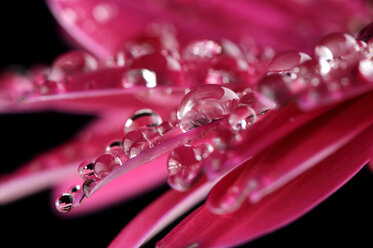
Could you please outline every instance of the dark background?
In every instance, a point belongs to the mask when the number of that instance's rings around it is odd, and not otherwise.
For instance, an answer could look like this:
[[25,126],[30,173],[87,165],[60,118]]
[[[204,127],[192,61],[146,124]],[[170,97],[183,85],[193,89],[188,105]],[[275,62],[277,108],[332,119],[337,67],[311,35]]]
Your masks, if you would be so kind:
[[[40,247],[106,247],[110,242],[130,219],[168,188],[164,186],[129,202],[115,206],[110,209],[92,215],[71,219],[64,219],[56,216],[51,209],[50,192],[45,191],[5,206],[0,206],[0,247],[21,247],[25,246]],[[301,219],[278,231],[252,242],[244,247],[277,247],[331,246],[336,247],[341,246],[372,247],[373,218],[372,213],[373,207],[372,200],[373,178],[371,173],[366,167],[335,194]],[[0,50],[0,67],[2,71],[10,65],[21,65],[24,69],[37,63],[50,64],[54,58],[69,49],[58,34],[55,21],[42,0],[37,1],[3,1],[1,5],[0,23],[1,27]],[[35,155],[67,140],[94,117],[48,112],[44,113],[14,114],[0,114],[0,136],[1,146],[0,155],[1,159],[0,174],[11,171],[17,166],[27,161]],[[166,232],[154,239],[159,240]],[[154,241],[147,246],[154,247]]]

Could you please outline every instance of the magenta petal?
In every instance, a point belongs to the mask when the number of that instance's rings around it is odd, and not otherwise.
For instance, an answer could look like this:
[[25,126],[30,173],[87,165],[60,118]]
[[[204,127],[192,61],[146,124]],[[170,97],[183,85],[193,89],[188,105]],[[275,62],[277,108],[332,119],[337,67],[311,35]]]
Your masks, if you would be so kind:
[[53,149],[43,154],[38,156],[28,163],[12,173],[6,175],[2,175],[0,182],[0,203],[6,203],[27,195],[57,184],[77,172],[78,164],[85,159],[92,159],[104,151],[109,142],[122,136],[122,116],[108,115],[96,121],[83,130],[71,141],[59,147]]
[[[118,203],[122,201],[126,200],[146,191],[156,187],[166,182],[167,174],[167,169],[165,165],[168,156],[163,156],[156,160],[151,162],[150,162],[131,171],[122,176],[120,180],[116,180],[108,184],[89,198],[84,201],[84,204],[67,215],[68,216],[72,216],[84,214],[88,214],[92,212]],[[76,185],[81,183],[81,179],[76,174],[75,178],[65,182],[54,189],[53,200],[64,191],[72,185]]]
[[[170,247],[177,248],[195,244],[201,247],[223,247],[232,246],[251,240],[280,228],[298,218],[310,210],[348,181],[368,161],[373,139],[373,128],[370,127],[336,152],[309,170],[284,186],[271,195],[265,198],[257,204],[244,203],[239,210],[229,215],[216,215],[210,212],[205,204],[185,219],[162,240],[159,242],[157,247]],[[245,169],[245,165],[239,167],[231,173],[231,176],[239,176]]]
[[[343,104],[328,112],[275,143],[270,147],[262,152],[246,163],[246,171],[234,182],[224,182],[225,179],[222,180],[212,192],[209,198],[209,205],[214,212],[221,213],[232,211],[238,207],[244,197],[249,196],[250,201],[257,202],[267,195],[271,193],[314,166],[321,161],[343,146],[373,123],[373,117],[365,113],[370,112],[373,95],[369,94]],[[231,185],[228,188],[219,185]]]
[[[294,1],[290,2],[285,0],[279,1],[266,0],[262,1],[244,1],[240,0],[222,1],[211,0],[203,1],[146,1],[112,0],[103,2],[99,0],[79,0],[75,1],[49,0],[49,6],[61,25],[81,44],[95,54],[101,57],[107,57],[117,51],[124,42],[134,37],[144,30],[146,26],[153,22],[173,24],[177,29],[184,40],[189,40],[195,38],[227,38],[238,41],[251,36],[261,45],[284,49],[302,48],[308,51],[323,34],[333,31],[346,31],[351,20],[357,20],[367,23],[370,19],[369,8],[364,0],[352,1]],[[334,11],[338,16],[330,15],[330,10]],[[322,10],[318,7],[322,5]]]
[[97,90],[81,91],[42,96],[31,97],[20,102],[8,101],[3,102],[0,98],[0,112],[17,112],[30,111],[51,110],[66,111],[76,113],[88,113],[97,114],[98,112],[119,111],[126,109],[152,108],[161,106],[162,113],[168,113],[176,108],[179,101],[183,95],[183,89],[175,89],[172,94],[164,94],[165,90],[160,87],[156,89],[148,89],[135,87],[130,89],[105,89]]
[[113,248],[118,247],[139,247],[165,227],[201,201],[207,194],[215,182],[206,182],[203,180],[193,186],[193,188],[186,192],[180,192],[171,190],[158,199],[143,211],[122,230],[112,242],[109,247]]

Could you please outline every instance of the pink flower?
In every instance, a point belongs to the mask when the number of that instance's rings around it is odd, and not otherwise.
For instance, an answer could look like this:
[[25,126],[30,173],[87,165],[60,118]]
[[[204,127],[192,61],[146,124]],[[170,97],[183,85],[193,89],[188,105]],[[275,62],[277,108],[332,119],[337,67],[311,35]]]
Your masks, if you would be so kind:
[[[35,158],[28,164],[0,179],[0,203],[5,204],[50,186],[55,186],[56,207],[59,211],[73,215],[101,209],[149,190],[167,181],[172,189],[156,200],[131,221],[111,243],[109,247],[138,247],[202,201],[206,200],[157,243],[157,247],[227,247],[239,245],[274,231],[302,216],[338,189],[362,168],[372,157],[373,133],[373,118],[370,114],[373,98],[372,23],[358,34],[357,24],[367,24],[371,18],[371,9],[366,1],[229,1],[150,1],[48,0],[51,11],[74,42],[86,49],[67,53],[59,57],[48,67],[35,67],[26,74],[3,73],[0,79],[0,108],[5,112],[52,109],[62,111],[95,114],[98,118],[67,143]],[[330,15],[330,9],[339,12],[338,16]]]

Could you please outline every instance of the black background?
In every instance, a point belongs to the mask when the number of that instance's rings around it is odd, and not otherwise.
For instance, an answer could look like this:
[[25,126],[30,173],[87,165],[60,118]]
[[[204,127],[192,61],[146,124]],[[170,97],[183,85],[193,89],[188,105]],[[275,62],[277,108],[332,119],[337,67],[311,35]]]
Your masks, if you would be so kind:
[[[164,186],[131,201],[92,215],[70,219],[57,217],[51,209],[50,192],[47,190],[5,206],[0,206],[0,247],[21,247],[25,246],[42,247],[106,247],[110,242],[130,219],[168,188]],[[373,206],[372,201],[373,177],[368,168],[364,168],[361,172],[336,193],[301,219],[278,231],[252,242],[244,247],[297,247],[326,245],[335,247],[347,245],[357,247],[372,247],[373,218],[372,214]],[[55,21],[42,0],[36,1],[3,1],[1,5],[0,26],[0,65],[1,71],[11,65],[21,65],[25,68],[37,63],[50,64],[54,58],[68,49],[63,40],[58,34]],[[27,161],[35,155],[67,140],[94,117],[49,112],[26,114],[0,114],[0,141],[1,145],[0,156],[0,174],[11,171],[17,166]],[[154,241],[161,238],[167,232],[163,232],[147,246],[154,247]]]

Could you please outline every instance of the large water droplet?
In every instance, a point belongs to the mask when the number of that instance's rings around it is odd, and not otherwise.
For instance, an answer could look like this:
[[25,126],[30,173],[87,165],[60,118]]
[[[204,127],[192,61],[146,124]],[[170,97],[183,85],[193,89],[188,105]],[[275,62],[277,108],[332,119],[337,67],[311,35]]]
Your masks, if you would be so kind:
[[97,158],[94,164],[94,172],[97,178],[103,178],[109,174],[112,171],[122,165],[121,161],[118,158],[113,156],[109,154],[103,154]]
[[193,128],[201,126],[228,115],[234,110],[238,103],[239,99],[235,92],[227,88],[217,85],[205,85],[196,88],[190,91],[183,99],[180,104],[177,114],[178,119],[181,127],[183,131],[187,131]]
[[137,111],[126,121],[124,131],[126,133],[130,132],[134,130],[138,130],[146,128],[154,127],[159,125],[162,123],[162,119],[157,113],[150,109],[142,109]]
[[65,213],[69,212],[72,208],[73,202],[74,200],[71,194],[65,193],[58,198],[57,199],[55,203],[56,208],[59,212],[64,213]]
[[169,185],[173,188],[180,191],[184,191],[188,189],[194,181],[201,170],[201,166],[197,158],[194,148],[190,146],[182,146],[174,149],[170,154],[167,162],[169,175],[168,180]]

